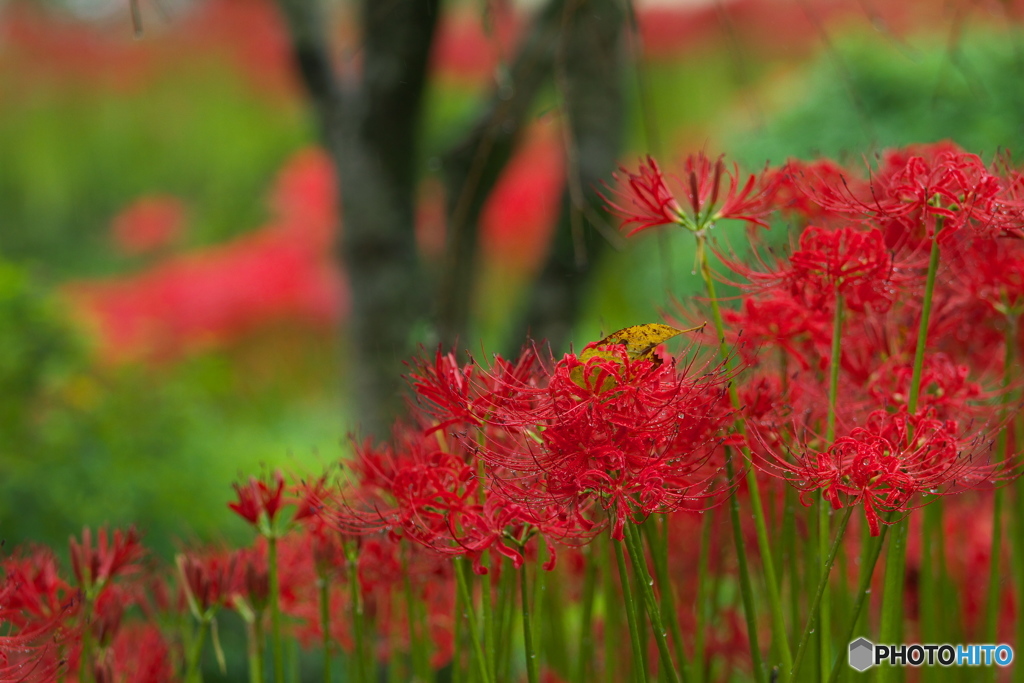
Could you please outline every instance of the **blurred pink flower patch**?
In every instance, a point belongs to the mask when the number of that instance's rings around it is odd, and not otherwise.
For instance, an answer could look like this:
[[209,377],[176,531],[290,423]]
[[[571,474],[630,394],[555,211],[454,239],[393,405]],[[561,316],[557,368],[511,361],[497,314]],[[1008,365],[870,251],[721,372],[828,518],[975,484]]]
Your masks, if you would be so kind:
[[333,260],[330,247],[337,220],[334,171],[325,153],[308,149],[295,155],[281,171],[271,197],[275,219],[268,225],[228,243],[165,258],[146,270],[125,276],[72,283],[65,290],[74,308],[95,336],[100,356],[109,362],[169,360],[201,350],[224,346],[271,324],[283,322],[296,323],[329,330],[343,317],[348,305],[347,287]]
[[142,255],[164,250],[177,242],[183,233],[187,218],[187,210],[182,200],[169,196],[155,195],[142,198],[125,207],[115,218],[112,225],[111,234],[114,245],[121,253],[131,256]]
[[562,150],[557,127],[553,125],[539,125],[532,128],[523,144],[507,166],[484,207],[481,217],[481,244],[487,259],[492,262],[499,262],[515,270],[526,270],[538,267],[546,252],[558,218],[559,205],[565,174]]

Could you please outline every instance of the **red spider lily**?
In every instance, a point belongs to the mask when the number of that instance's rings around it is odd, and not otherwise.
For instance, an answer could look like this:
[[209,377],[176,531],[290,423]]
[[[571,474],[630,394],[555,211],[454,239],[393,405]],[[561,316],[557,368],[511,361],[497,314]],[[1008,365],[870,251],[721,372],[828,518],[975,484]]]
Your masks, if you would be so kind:
[[[62,656],[64,648],[74,637],[73,632],[65,627],[65,623],[74,610],[75,603],[69,603],[65,609],[57,609],[44,616],[37,614],[25,615],[26,607],[38,605],[40,601],[36,599],[39,586],[27,587],[21,582],[32,575],[31,564],[8,560],[4,562],[5,578],[0,585],[0,634],[0,681],[9,681],[21,683],[46,683],[56,679],[58,671],[66,664]],[[56,591],[45,590],[41,592],[52,593],[52,601],[59,603]],[[36,553],[40,560],[44,558],[43,551]],[[36,576],[51,574],[45,569]],[[54,585],[55,582],[43,580],[43,584]],[[29,594],[27,601],[25,593]]]
[[469,556],[477,572],[486,573],[480,562],[485,552],[490,550],[510,558],[517,567],[523,563],[521,548],[527,526],[544,528],[546,520],[533,512],[493,497],[478,475],[477,467],[457,439],[446,451],[430,433],[405,430],[396,435],[396,444],[374,448],[367,443],[357,449],[354,465],[359,481],[358,488],[342,493],[342,500],[327,513],[333,525],[342,533],[359,534],[383,530],[396,537],[400,535],[444,554]]
[[672,223],[684,224],[684,212],[669,188],[658,164],[652,157],[648,156],[640,162],[638,173],[632,173],[623,167],[619,170],[625,175],[625,179],[614,173],[613,177],[620,186],[624,183],[628,185],[628,189],[622,188],[614,191],[627,205],[617,203],[604,196],[609,209],[623,220],[623,226],[636,225],[626,234],[631,235],[644,229]]
[[969,440],[960,435],[955,422],[935,419],[933,410],[923,409],[912,415],[877,411],[870,415],[866,425],[838,438],[824,451],[806,449],[789,459],[775,453],[761,440],[763,455],[757,463],[764,471],[786,479],[801,491],[801,501],[808,507],[811,503],[808,493],[819,491],[835,510],[862,504],[871,535],[879,535],[881,523],[892,523],[879,512],[904,513],[924,503],[917,501],[924,495],[942,495],[978,486],[987,480],[1014,476],[1011,463],[981,462],[979,456],[989,445],[978,438]]
[[[938,417],[953,419],[976,412],[981,401],[992,395],[984,392],[979,384],[968,379],[970,366],[958,364],[946,353],[939,352],[925,355],[920,378],[919,406],[932,408]],[[907,362],[888,362],[876,367],[876,372],[872,375],[868,390],[872,397],[882,406],[887,408],[904,409],[908,402],[913,371],[912,364]]]
[[969,305],[969,300],[979,301],[1000,317],[1020,315],[1024,310],[1024,240],[1001,239],[997,240],[973,238],[951,241],[942,258],[950,264],[950,270],[960,303]]
[[93,546],[91,530],[87,527],[83,529],[81,543],[72,537],[69,542],[72,567],[79,587],[90,596],[101,590],[115,575],[132,573],[138,569],[136,563],[143,557],[144,553],[139,533],[132,527],[125,532],[115,530],[112,537],[108,537],[107,529],[99,528],[95,549]]
[[176,560],[182,587],[191,610],[198,620],[203,618],[230,601],[234,595],[242,590],[242,571],[245,566],[244,558],[237,553],[220,550],[208,550],[200,552],[191,551],[177,555]]
[[924,243],[936,238],[943,243],[965,228],[980,236],[1019,235],[1021,227],[1020,212],[1021,205],[1010,188],[1014,179],[1003,178],[988,169],[976,155],[965,152],[951,142],[892,150],[886,154],[881,169],[868,181],[842,178],[841,184],[822,178],[815,178],[804,184],[805,191],[826,212],[848,216],[852,219],[875,222],[883,230],[889,247],[917,249]]
[[0,606],[5,611],[4,618],[22,628],[34,623],[45,623],[57,618],[67,617],[79,604],[72,589],[60,576],[56,558],[50,549],[36,548],[23,555],[18,555],[5,559],[1,565],[5,576],[5,588],[4,599]]
[[102,658],[95,669],[96,683],[112,683],[122,681],[130,681],[134,683],[171,683],[176,680],[172,650],[161,634],[160,629],[151,624],[133,623],[120,630],[108,649],[103,653]]
[[455,425],[479,427],[491,420],[506,407],[504,402],[522,399],[519,387],[535,385],[543,380],[537,349],[527,345],[513,363],[497,355],[488,371],[484,372],[474,361],[461,365],[452,353],[444,354],[438,349],[431,364],[426,358],[416,358],[410,364],[412,370],[407,377],[417,397],[417,407],[433,419],[435,424],[427,430],[428,434],[436,430],[445,430]]
[[781,211],[801,217],[806,221],[823,221],[836,216],[814,198],[846,186],[848,171],[831,160],[823,159],[810,162],[798,160],[790,160],[782,167],[768,174],[767,181],[773,204]]
[[[686,199],[686,209],[680,204],[655,160],[649,156],[642,160],[636,174],[621,167],[622,178],[618,173],[613,176],[620,186],[614,193],[619,198],[618,202],[604,196],[608,209],[623,220],[623,227],[633,226],[627,234],[631,235],[648,228],[673,223],[680,225],[693,232],[700,233],[709,228],[719,219],[743,220],[750,224],[767,227],[764,217],[769,210],[767,188],[764,176],[750,175],[741,188],[738,165],[729,172],[721,156],[713,162],[703,153],[688,156],[684,162],[682,177],[672,179]],[[728,187],[724,187],[727,178]]]
[[233,484],[238,500],[227,504],[229,508],[255,527],[260,527],[264,522],[272,527],[278,512],[287,502],[284,498],[285,481],[280,471],[276,471],[261,478],[251,477],[248,482],[243,484],[237,483]]
[[885,243],[883,234],[877,229],[846,225],[837,229],[809,226],[802,231],[798,247],[785,263],[764,272],[749,267],[735,260],[723,259],[727,267],[748,280],[751,286],[768,291],[784,288],[800,303],[812,310],[832,307],[837,297],[842,297],[845,304],[854,311],[862,311],[867,307],[883,312],[888,310],[899,290],[908,284],[909,278],[904,273],[918,264],[910,262],[897,264]]
[[772,360],[772,349],[777,349],[789,360],[795,361],[794,368],[806,370],[819,364],[821,359],[816,349],[827,348],[830,336],[831,317],[827,310],[808,306],[795,299],[789,292],[773,289],[744,298],[740,308],[723,310],[723,316],[727,325],[727,340],[735,347],[748,367],[756,367]]
[[717,369],[695,376],[659,359],[631,359],[624,346],[612,345],[607,357],[595,356],[585,361],[571,353],[557,363],[545,388],[523,390],[533,395],[533,402],[522,402],[523,410],[507,413],[505,428],[530,437],[504,440],[492,439],[480,454],[494,471],[503,495],[527,507],[540,505],[559,511],[559,519],[580,522],[591,505],[597,504],[613,513],[612,536],[620,540],[626,519],[698,505],[715,505],[729,486],[723,483],[714,456],[723,439],[718,432],[727,413],[723,405],[726,377]]

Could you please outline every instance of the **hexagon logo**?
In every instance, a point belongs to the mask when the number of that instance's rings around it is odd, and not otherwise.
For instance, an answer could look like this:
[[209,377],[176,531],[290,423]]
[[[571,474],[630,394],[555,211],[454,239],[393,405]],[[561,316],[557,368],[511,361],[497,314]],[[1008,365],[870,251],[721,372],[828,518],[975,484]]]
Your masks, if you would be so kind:
[[850,643],[849,648],[849,665],[858,672],[862,672],[873,666],[873,651],[874,647],[873,643],[862,637]]

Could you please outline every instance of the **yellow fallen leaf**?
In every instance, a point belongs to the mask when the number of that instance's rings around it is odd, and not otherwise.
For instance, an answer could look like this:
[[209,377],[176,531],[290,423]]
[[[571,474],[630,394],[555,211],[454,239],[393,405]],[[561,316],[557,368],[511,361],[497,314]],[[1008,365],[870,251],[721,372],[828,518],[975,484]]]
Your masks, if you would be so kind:
[[[658,322],[631,326],[614,332],[596,343],[588,345],[578,356],[579,360],[585,363],[594,358],[601,358],[618,363],[622,362],[621,351],[613,348],[617,346],[625,347],[626,355],[631,361],[644,360],[658,360],[654,353],[655,349],[664,342],[678,335],[700,329],[702,326],[681,330]],[[570,375],[572,380],[581,387],[585,386],[582,366],[571,369]]]

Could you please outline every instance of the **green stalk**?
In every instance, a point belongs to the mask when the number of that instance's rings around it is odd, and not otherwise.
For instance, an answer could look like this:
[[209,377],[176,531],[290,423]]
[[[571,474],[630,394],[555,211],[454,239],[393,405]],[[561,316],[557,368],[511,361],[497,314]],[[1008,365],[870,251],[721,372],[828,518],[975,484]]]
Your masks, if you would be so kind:
[[694,679],[699,683],[704,683],[707,679],[706,663],[705,640],[705,629],[709,610],[708,605],[710,599],[708,586],[710,543],[713,510],[708,510],[703,517],[698,563],[695,599],[694,660]]
[[[837,288],[835,296],[830,364],[828,407],[825,441],[827,446],[835,439],[836,409],[841,358],[841,344],[844,319],[844,300]],[[820,651],[821,678],[828,676],[831,657],[831,606],[830,593],[826,591],[822,596],[818,610],[818,640]],[[822,491],[818,501],[818,555],[823,561],[829,551],[828,545],[831,509]],[[823,570],[822,579],[826,581],[831,567],[831,562],[825,561],[827,567]]]
[[524,643],[526,664],[528,683],[538,683],[539,678],[535,651],[532,618],[530,605],[532,601],[528,586],[527,565],[525,564],[519,569],[520,579],[520,590]]
[[[765,579],[775,643],[781,660],[782,670],[782,683],[788,680],[788,673],[792,668],[792,660],[772,556],[772,549],[768,537],[759,485],[753,468],[747,468],[745,477],[748,489]],[[742,536],[737,498],[734,494],[730,499],[730,508],[740,568],[741,590],[744,594],[744,601],[751,647],[755,648],[756,617],[752,592]],[[697,256],[707,291],[722,360],[727,368],[732,366],[731,357],[726,346],[724,323],[706,253],[705,234],[697,233]],[[735,383],[730,381],[728,389],[731,403],[735,410],[740,410],[742,406]],[[729,478],[733,476],[732,450],[726,449],[726,471]],[[742,420],[737,420],[735,424],[739,435],[745,437],[745,426]],[[759,678],[761,674],[760,667],[755,667],[755,676]],[[743,455],[749,460],[747,449],[742,447]]]
[[589,544],[583,549],[585,566],[584,581],[582,595],[582,611],[580,627],[580,639],[575,673],[572,680],[576,683],[587,683],[593,680],[590,670],[594,654],[593,617],[597,578],[597,563],[593,555],[593,544]]
[[462,557],[455,558],[455,571],[458,589],[462,596],[462,601],[466,606],[470,632],[470,638],[481,680],[485,683],[492,683],[490,676],[490,668],[485,658],[484,647],[479,629],[477,624],[475,606],[472,599],[466,575],[467,569]]
[[655,569],[656,577],[661,594],[661,615],[667,615],[669,633],[672,639],[672,643],[680,663],[680,675],[683,681],[689,681],[690,677],[683,643],[681,627],[679,621],[673,594],[673,587],[668,572],[668,543],[667,532],[669,519],[669,515],[659,515],[655,518],[660,520],[665,535],[659,534],[657,529],[646,523],[640,527],[647,539]]
[[90,588],[85,587],[81,620],[81,634],[79,673],[79,681],[86,683],[95,679],[91,669],[93,662],[93,648],[92,627],[91,623],[93,610],[93,600]]
[[[667,672],[669,683],[680,683],[680,677],[667,644],[666,630],[663,624],[659,607],[653,588],[654,581],[649,572],[637,530],[633,524],[627,523],[625,527],[625,541],[636,576],[637,576],[648,617],[652,627],[661,663],[661,669]],[[678,653],[682,662],[682,653]]]
[[[1004,487],[997,487],[993,497],[993,513],[989,580],[986,599],[986,619],[985,642],[996,643],[1000,601],[1000,570],[1002,550],[1002,522],[1004,502]],[[1001,423],[1005,423],[1008,417],[1011,400],[1010,388],[1013,378],[1013,367],[1015,356],[1015,334],[1012,326],[1008,324],[1004,344],[1004,372],[1002,386],[1003,391],[1001,411]],[[1008,430],[1005,426],[998,435],[997,450],[1001,462],[1006,462],[1009,448]],[[989,680],[995,681],[997,669],[991,669]]]
[[186,668],[184,678],[184,683],[200,683],[202,680],[201,670],[199,666],[206,635],[211,619],[209,615],[203,615],[199,620],[197,631],[190,645],[186,661]]
[[454,598],[453,633],[452,676],[452,683],[462,683],[463,678],[462,659],[462,643],[463,613],[464,609],[461,591],[456,590]]
[[[873,540],[865,558],[865,562],[861,567],[860,580],[855,601],[846,636],[841,642],[847,643],[852,642],[860,616],[869,595],[872,577],[888,530],[889,524],[883,524],[878,537]],[[839,677],[839,673],[848,665],[844,657],[837,657],[834,662],[827,683],[835,683]],[[881,667],[880,672],[891,667]]]
[[[484,553],[481,558],[481,566],[485,571],[481,578],[481,599],[483,623],[483,635],[484,651],[491,681],[496,678],[496,651],[494,633],[495,626],[494,622],[492,596],[492,586],[488,570],[490,563],[488,554]],[[480,458],[477,462],[477,475],[480,482],[487,482],[484,461]],[[477,489],[477,501],[483,508],[486,498],[486,492],[484,486],[480,485]],[[482,442],[483,436],[482,430],[478,440]]]
[[424,638],[420,637],[420,625],[419,612],[412,586],[408,566],[408,546],[403,546],[401,557],[403,576],[403,589],[405,602],[406,616],[408,624],[409,644],[412,669],[418,679],[426,681],[429,674],[429,663],[427,654],[424,650]]
[[[846,530],[853,508],[851,506],[846,508],[835,537],[827,554],[815,596],[810,607],[807,623],[800,640],[794,659],[794,667],[790,675],[794,680],[799,672],[805,650],[811,634],[815,631],[816,622],[820,621],[822,612],[818,610],[819,604],[826,594],[829,583],[829,575]],[[827,667],[830,660],[825,660],[822,654],[823,661],[822,668]],[[822,678],[828,676],[826,671]]]
[[354,645],[353,657],[355,661],[356,674],[355,679],[356,683],[369,683],[369,679],[366,664],[364,641],[364,617],[362,597],[359,585],[357,558],[357,551],[354,546],[346,547],[349,574],[348,578],[351,615]]
[[798,637],[795,629],[798,628],[800,612],[800,598],[803,591],[803,586],[798,584],[800,577],[798,564],[799,554],[797,550],[796,513],[795,499],[797,494],[792,486],[786,486],[784,496],[784,511],[782,525],[782,539],[784,564],[783,571],[788,572],[789,604],[790,620],[793,626],[793,636],[794,640]]
[[271,632],[274,674],[275,683],[284,683],[284,665],[281,634],[281,618],[279,594],[279,578],[277,558],[277,535],[272,531],[266,535],[268,550],[268,567],[271,619]]
[[[618,671],[621,628],[621,617],[622,611],[619,607],[619,603],[613,573],[607,570],[603,575],[603,594],[602,609],[605,625],[603,654],[606,683],[618,683],[621,679]],[[611,558],[615,555],[613,546],[618,545],[610,537],[605,536],[594,541],[605,545],[609,560],[604,566],[610,566]]]
[[[910,520],[906,517],[895,525],[886,560],[886,572],[882,602],[880,640],[884,643],[899,643],[902,623],[905,566],[906,562],[906,539]],[[921,379],[936,277],[940,253],[937,236],[932,242],[914,360],[908,403],[908,413],[915,414],[919,400]],[[891,667],[883,667],[879,672],[879,683],[886,683],[894,679],[897,671]]]
[[926,345],[936,277],[939,261],[940,251],[937,239],[933,239],[930,255],[920,322],[919,327],[908,404],[908,413],[916,412],[921,387],[920,382],[923,366]]
[[[330,584],[325,572],[318,571],[318,594],[321,628],[321,644],[323,652],[323,677],[325,683],[331,683],[332,679],[331,672],[331,645],[330,622]],[[262,675],[256,680],[262,680]]]
[[497,672],[496,681],[504,681],[508,679],[508,673],[511,666],[512,634],[515,612],[514,605],[516,598],[516,591],[515,570],[510,560],[506,558],[503,565],[499,586],[497,629],[496,633],[497,645]]
[[631,668],[634,683],[647,683],[647,673],[643,665],[644,659],[642,655],[640,631],[631,585],[631,579],[628,573],[622,546],[626,543],[612,540],[612,544],[614,548],[627,619],[633,652],[633,661],[637,665]]

